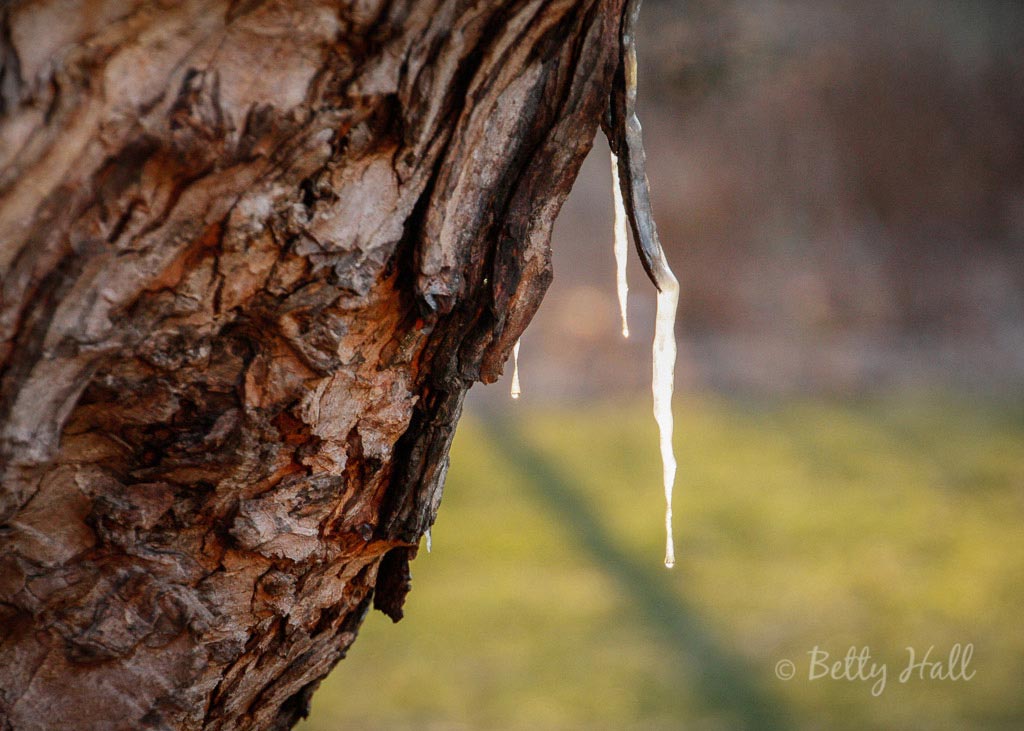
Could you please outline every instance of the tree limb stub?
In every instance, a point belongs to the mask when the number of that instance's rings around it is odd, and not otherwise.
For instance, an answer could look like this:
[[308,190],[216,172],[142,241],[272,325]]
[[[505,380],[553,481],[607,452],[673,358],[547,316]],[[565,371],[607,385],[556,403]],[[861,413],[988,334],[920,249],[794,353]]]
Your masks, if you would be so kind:
[[550,282],[549,233],[604,112],[618,61],[621,0],[287,2],[71,3],[17,0],[0,7],[0,536],[0,729],[284,729],[304,715],[312,689],[349,648],[371,603],[398,619],[418,541],[437,515],[453,431],[471,382],[494,382]]
[[618,171],[623,200],[639,257],[646,273],[659,292],[676,281],[660,243],[651,204],[641,126],[636,110],[637,85],[636,26],[642,0],[628,0],[623,10],[620,38],[621,60],[618,66],[607,112],[602,122],[609,144],[618,161]]

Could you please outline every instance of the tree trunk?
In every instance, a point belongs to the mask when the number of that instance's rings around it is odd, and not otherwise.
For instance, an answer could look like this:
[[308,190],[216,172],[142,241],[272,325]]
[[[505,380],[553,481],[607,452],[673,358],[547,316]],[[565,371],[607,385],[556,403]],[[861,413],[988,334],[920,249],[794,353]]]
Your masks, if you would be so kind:
[[370,602],[397,621],[409,583],[408,564],[440,503],[449,447],[465,392],[473,381],[494,382],[550,282],[550,229],[605,111],[618,58],[621,0],[432,0],[108,2],[13,1],[0,7],[0,543],[0,729],[287,729],[305,714],[312,690],[352,643]]

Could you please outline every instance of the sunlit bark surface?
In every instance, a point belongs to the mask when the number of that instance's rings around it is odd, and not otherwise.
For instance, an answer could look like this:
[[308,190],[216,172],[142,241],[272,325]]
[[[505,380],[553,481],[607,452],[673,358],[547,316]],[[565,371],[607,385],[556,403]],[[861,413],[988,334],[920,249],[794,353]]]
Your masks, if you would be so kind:
[[0,4],[0,729],[286,729],[303,715],[315,685],[345,653],[371,603],[397,620],[409,585],[408,563],[438,510],[452,434],[469,384],[494,381],[550,282],[550,230],[605,109],[618,52],[621,0],[270,2],[64,2]]

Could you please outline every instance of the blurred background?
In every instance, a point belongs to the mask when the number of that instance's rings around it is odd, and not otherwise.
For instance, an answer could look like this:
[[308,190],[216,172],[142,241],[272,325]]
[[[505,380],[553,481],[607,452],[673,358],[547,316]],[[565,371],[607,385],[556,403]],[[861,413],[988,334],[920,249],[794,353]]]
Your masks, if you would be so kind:
[[[372,613],[353,649],[316,694],[306,729],[1024,729],[1024,625],[1024,128],[1024,4],[1017,2],[645,0],[640,33],[640,102],[658,230],[681,284],[675,444],[680,466],[676,486],[677,567],[664,570],[660,465],[649,390],[655,295],[633,255],[630,276],[630,340],[621,340],[615,294],[608,150],[600,136],[555,227],[555,282],[521,343],[522,399],[508,400],[508,381],[472,390],[456,443],[431,555],[421,550],[402,624]],[[874,696],[871,681],[808,678],[815,646],[839,661],[853,646],[887,667],[887,686]],[[910,647],[943,663],[955,645],[973,645],[971,680],[900,678]],[[775,667],[784,659],[794,663],[794,677],[780,680]]]

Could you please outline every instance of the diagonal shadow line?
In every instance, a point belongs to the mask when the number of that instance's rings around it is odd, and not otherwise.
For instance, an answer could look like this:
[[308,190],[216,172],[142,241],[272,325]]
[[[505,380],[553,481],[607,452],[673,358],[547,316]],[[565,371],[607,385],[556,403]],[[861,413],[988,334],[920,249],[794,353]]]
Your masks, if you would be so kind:
[[697,697],[710,709],[716,709],[739,722],[738,728],[754,731],[791,728],[780,701],[761,688],[753,672],[741,659],[730,653],[716,641],[711,630],[700,619],[696,612],[665,586],[662,568],[653,568],[654,560],[641,562],[619,547],[587,500],[545,455],[529,446],[516,430],[494,416],[478,413],[484,432],[495,450],[522,474],[539,499],[550,508],[554,516],[578,535],[582,546],[624,590],[652,627],[660,633],[665,644],[673,649],[678,674],[694,683]]

